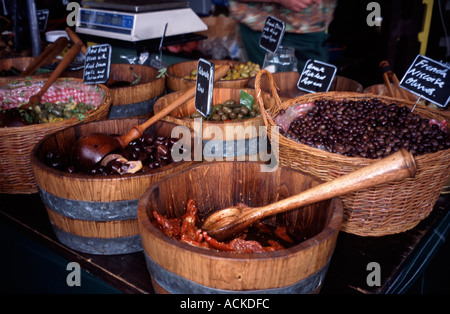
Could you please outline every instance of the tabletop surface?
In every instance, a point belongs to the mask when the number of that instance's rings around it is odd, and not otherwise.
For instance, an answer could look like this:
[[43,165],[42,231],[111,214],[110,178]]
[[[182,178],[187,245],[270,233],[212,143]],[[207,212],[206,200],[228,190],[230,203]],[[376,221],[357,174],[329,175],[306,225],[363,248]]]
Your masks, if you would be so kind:
[[[420,269],[424,263],[445,240],[450,224],[450,195],[441,195],[430,215],[411,230],[398,234],[379,237],[362,237],[343,232],[339,233],[336,247],[320,293],[325,294],[366,294],[395,293],[402,292],[417,279]],[[0,222],[18,230],[26,236],[66,259],[67,261],[76,262],[85,270],[101,282],[110,286],[120,292],[128,294],[155,293],[151,283],[151,279],[147,269],[143,252],[118,255],[94,255],[77,252],[65,246],[59,242],[54,234],[44,206],[38,194],[0,194]],[[373,280],[373,273],[378,266],[379,283]]]

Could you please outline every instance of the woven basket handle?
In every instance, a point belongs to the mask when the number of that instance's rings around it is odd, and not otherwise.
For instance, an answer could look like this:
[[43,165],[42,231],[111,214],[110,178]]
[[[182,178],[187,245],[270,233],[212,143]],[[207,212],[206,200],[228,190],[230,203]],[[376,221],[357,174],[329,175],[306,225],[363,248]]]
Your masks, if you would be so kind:
[[278,87],[277,87],[272,74],[268,71],[263,69],[258,72],[255,79],[255,88],[257,101],[260,108],[261,115],[267,128],[271,125],[276,125],[271,116],[271,113],[273,113],[273,109],[270,113],[265,109],[264,102],[262,95],[261,84],[261,77],[265,74],[267,74],[269,81],[269,85],[271,89],[271,93],[275,100],[276,107],[280,107],[282,103],[280,98],[278,94]]

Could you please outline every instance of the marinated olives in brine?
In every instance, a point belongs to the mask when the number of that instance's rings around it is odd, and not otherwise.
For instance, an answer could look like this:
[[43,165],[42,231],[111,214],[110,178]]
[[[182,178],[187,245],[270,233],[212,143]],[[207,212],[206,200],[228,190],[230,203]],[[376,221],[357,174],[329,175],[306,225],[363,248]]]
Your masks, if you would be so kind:
[[[228,71],[224,77],[219,80],[233,80],[250,78],[255,77],[260,70],[259,64],[253,63],[249,61],[245,63],[239,63],[232,66]],[[190,79],[195,80],[197,75],[197,69],[193,69],[190,74],[183,77],[185,79]]]
[[[211,114],[204,120],[210,121],[217,122],[229,120],[244,119],[252,118],[260,116],[260,109],[258,105],[251,106],[251,109],[246,105],[238,103],[231,99],[230,99],[220,104],[214,105],[211,110]],[[188,117],[192,118],[201,118],[202,116],[199,112],[195,112]]]

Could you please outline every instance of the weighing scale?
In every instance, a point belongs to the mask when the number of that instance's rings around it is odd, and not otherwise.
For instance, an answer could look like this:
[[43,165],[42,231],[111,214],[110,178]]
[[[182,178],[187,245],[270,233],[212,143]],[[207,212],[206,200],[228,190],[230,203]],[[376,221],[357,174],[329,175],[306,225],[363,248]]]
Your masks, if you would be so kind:
[[76,23],[76,33],[103,37],[132,42],[161,38],[167,23],[166,36],[172,36],[205,31],[208,29],[206,24],[202,21],[190,7],[188,2],[180,1],[140,0],[111,0],[107,1],[99,0],[87,0],[81,2],[81,6]]

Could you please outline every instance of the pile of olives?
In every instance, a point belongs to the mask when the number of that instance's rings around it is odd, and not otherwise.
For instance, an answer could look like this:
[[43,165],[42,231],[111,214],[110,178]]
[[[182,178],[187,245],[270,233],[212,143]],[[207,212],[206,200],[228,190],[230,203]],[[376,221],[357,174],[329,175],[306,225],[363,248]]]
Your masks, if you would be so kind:
[[[153,169],[161,168],[175,162],[171,156],[171,149],[173,145],[178,139],[160,136],[150,133],[146,133],[138,139],[133,141],[126,147],[122,150],[106,156],[103,161],[87,172],[88,174],[99,175],[105,175],[131,173],[135,172],[129,172],[130,168],[135,166],[135,162],[140,162],[138,173],[143,173]],[[73,173],[80,173],[72,164],[69,156],[64,155],[57,151],[45,151],[42,162],[52,168]],[[112,159],[107,156],[114,156]]]
[[61,102],[54,103],[47,102],[26,109],[18,108],[14,108],[1,110],[0,115],[0,127],[23,126],[34,124],[38,124],[58,122],[75,117],[80,121],[84,120],[89,111],[96,110],[95,106],[89,105],[84,103],[68,102],[69,103]]
[[[222,121],[252,118],[260,116],[260,110],[259,106],[255,105],[250,108],[243,104],[237,102],[232,99],[229,99],[222,103],[216,105],[212,108],[210,116],[204,120],[216,122]],[[192,114],[191,113],[190,118],[200,118],[203,116],[198,112],[196,112]]]
[[[245,63],[240,63],[236,64],[229,69],[224,77],[219,80],[233,80],[250,78],[255,77],[260,70],[259,64],[253,63],[249,61]],[[195,80],[197,75],[197,69],[193,69],[190,74],[183,77],[185,79],[190,79]]]
[[353,101],[349,100],[338,101],[326,100],[316,100],[313,109],[309,112],[296,118],[285,133],[282,129],[282,134],[291,139],[306,145],[350,157],[357,157],[377,159],[384,157],[402,148],[406,149],[415,156],[450,148],[450,133],[446,130],[441,129],[439,125],[412,112],[409,108],[383,102],[379,99]]

